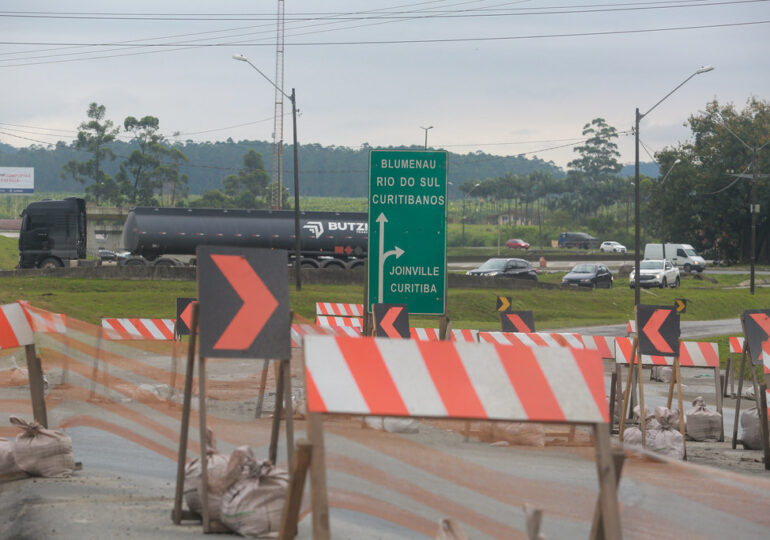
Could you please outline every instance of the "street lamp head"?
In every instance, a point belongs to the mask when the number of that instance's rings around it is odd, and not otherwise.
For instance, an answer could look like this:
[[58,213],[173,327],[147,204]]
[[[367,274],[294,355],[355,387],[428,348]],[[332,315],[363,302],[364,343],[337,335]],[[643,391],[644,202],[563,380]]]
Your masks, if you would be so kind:
[[708,72],[714,70],[714,67],[711,65],[706,65],[708,66],[703,66],[699,68],[696,72],[696,74],[700,74]]
[[232,59],[245,62],[248,62],[248,59],[243,55],[239,55],[232,55]]

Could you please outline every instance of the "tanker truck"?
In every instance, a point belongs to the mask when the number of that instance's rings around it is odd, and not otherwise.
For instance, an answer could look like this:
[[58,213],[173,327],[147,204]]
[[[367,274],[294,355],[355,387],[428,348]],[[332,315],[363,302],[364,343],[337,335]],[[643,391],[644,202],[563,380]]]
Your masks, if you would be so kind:
[[[130,210],[123,229],[122,246],[131,254],[121,260],[120,265],[154,265],[177,266],[193,263],[197,245],[273,248],[287,250],[292,261],[295,253],[295,213],[291,210],[259,210],[184,208],[137,207]],[[363,266],[366,255],[368,232],[368,213],[312,212],[300,212],[302,268],[352,268]]]

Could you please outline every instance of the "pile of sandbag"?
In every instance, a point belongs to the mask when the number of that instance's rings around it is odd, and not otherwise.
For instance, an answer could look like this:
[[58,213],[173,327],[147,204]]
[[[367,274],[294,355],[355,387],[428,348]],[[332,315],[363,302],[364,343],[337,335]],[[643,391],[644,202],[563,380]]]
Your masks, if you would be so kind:
[[[61,431],[43,428],[40,424],[34,421],[29,423],[16,417],[11,417],[10,422],[23,430],[12,443],[12,452],[15,465],[21,470],[33,476],[52,477],[67,477],[71,476],[75,468],[71,439]],[[5,461],[6,465],[8,461],[7,455]]]
[[722,432],[722,415],[718,412],[707,407],[704,398],[700,396],[693,401],[693,408],[686,413],[686,435],[696,441],[717,441],[721,438]]
[[[209,429],[206,453],[207,466],[209,519],[219,521],[228,528],[244,536],[277,538],[280,527],[282,512],[288,489],[289,477],[288,471],[276,467],[268,460],[256,460],[252,449],[247,446],[237,447],[230,456],[217,452],[213,433]],[[185,469],[184,495],[189,509],[197,513],[202,514],[201,483],[201,461],[197,458],[188,463]]]
[[761,416],[756,406],[741,412],[740,421],[741,432],[738,439],[743,445],[745,449],[757,450],[762,449],[762,441]]
[[[679,411],[675,409],[669,409],[665,407],[656,407],[653,414],[645,408],[646,433],[645,444],[646,448],[676,459],[684,459],[684,443],[682,435],[678,430],[679,422]],[[625,429],[623,439],[624,443],[642,446],[642,434],[640,426],[635,425]],[[634,410],[635,420],[640,421],[640,407],[636,406]]]

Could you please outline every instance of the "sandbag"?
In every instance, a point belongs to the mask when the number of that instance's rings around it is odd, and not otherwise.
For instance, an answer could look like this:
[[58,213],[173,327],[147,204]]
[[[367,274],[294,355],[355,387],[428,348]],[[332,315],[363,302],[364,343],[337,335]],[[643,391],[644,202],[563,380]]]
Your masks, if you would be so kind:
[[22,471],[16,464],[13,452],[13,441],[5,438],[0,438],[0,475],[19,472]]
[[[219,519],[219,511],[221,504],[222,490],[211,489],[212,484],[216,485],[220,478],[224,474],[229,461],[229,456],[218,453],[214,434],[211,428],[207,428],[206,454],[207,460],[207,474],[209,490],[209,519]],[[183,491],[185,500],[190,510],[198,514],[202,514],[201,483],[200,479],[202,470],[200,458],[194,458],[185,465],[185,475]]]
[[[630,426],[624,430],[623,438],[623,442],[629,444],[642,446],[641,418],[640,413],[641,409],[638,405],[634,407],[634,413],[633,420],[638,424]],[[646,446],[650,446],[654,441],[657,431],[660,427],[654,413],[645,407],[645,420],[646,442]]]
[[662,454],[675,459],[684,459],[684,442],[682,434],[677,430],[679,422],[679,418],[680,412],[675,409],[669,409],[665,407],[655,407],[655,418],[659,426],[657,429],[652,430],[652,438],[648,437],[648,448]]
[[367,426],[371,428],[381,430],[392,433],[415,433],[419,432],[419,425],[417,421],[411,418],[405,417],[393,417],[371,416],[367,416],[364,420]]
[[23,430],[16,438],[13,444],[13,457],[18,467],[25,472],[33,476],[54,477],[68,477],[72,475],[75,465],[71,439],[61,431],[43,428],[40,424],[34,421],[28,423],[16,417],[11,417],[10,422]]
[[722,433],[722,417],[720,413],[714,410],[707,408],[703,397],[697,397],[693,402],[693,408],[686,413],[686,435],[696,441],[718,441]]
[[275,467],[269,460],[259,461],[250,459],[241,468],[241,477],[223,493],[221,508],[221,520],[224,525],[243,536],[266,538],[278,538],[283,508],[287,494],[289,482],[289,474],[287,470]]
[[665,382],[667,383],[671,381],[672,373],[672,368],[669,366],[653,366],[652,369],[651,378],[656,381]]
[[498,433],[503,439],[512,445],[527,446],[544,447],[546,442],[546,434],[544,426],[540,423],[520,422],[504,423]]
[[762,435],[760,418],[762,418],[756,406],[741,412],[740,421],[741,432],[739,435],[739,440],[743,445],[745,449],[757,450],[762,449]]

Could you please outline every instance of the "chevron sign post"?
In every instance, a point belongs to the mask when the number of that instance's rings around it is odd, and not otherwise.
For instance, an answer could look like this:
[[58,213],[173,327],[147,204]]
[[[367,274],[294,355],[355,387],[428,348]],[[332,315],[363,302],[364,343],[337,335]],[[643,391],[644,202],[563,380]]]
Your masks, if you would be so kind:
[[[316,468],[311,477],[314,492],[324,494],[313,498],[314,538],[329,537],[316,530],[315,516],[327,516],[323,434],[319,413],[546,422],[594,425],[600,483],[599,518],[605,538],[619,538],[621,534],[617,505],[614,466],[610,455],[607,402],[605,397],[602,359],[597,351],[561,347],[536,347],[443,341],[425,342],[376,338],[354,338],[310,335],[305,338],[305,371],[312,451],[312,467]],[[328,522],[317,525],[320,531],[325,526],[328,534]],[[299,494],[289,492],[288,501]]]
[[[674,385],[676,386],[679,412],[680,429],[685,447],[684,459],[686,459],[685,428],[680,365],[680,320],[675,308],[671,306],[637,305],[635,309],[635,326],[637,334],[633,341],[630,364],[621,413],[618,439],[623,440],[626,416],[630,405],[629,400],[634,385],[639,385],[639,403],[641,412],[645,410],[643,375],[642,367],[644,356],[663,357],[673,357],[673,371],[670,385],[668,406],[671,406]],[[643,413],[640,419],[642,435],[642,446],[646,446],[646,419]]]

